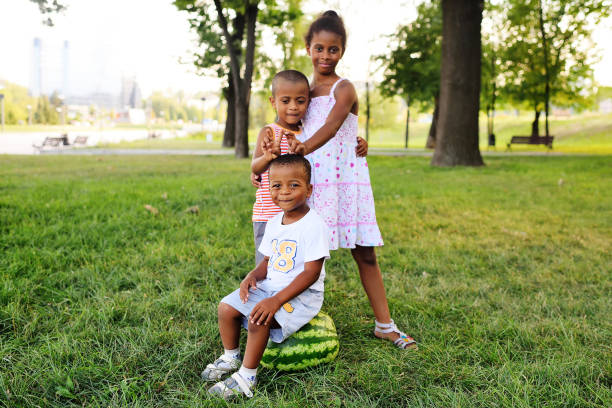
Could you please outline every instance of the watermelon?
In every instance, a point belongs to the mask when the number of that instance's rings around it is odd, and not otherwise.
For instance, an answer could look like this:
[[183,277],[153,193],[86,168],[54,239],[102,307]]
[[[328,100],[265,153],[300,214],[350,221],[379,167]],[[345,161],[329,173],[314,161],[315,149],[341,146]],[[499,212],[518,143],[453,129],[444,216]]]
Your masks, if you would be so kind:
[[293,371],[300,370],[320,364],[332,361],[337,356],[339,349],[339,341],[334,323],[330,316],[320,311],[311,321],[295,333],[288,337],[284,342],[280,343],[269,342],[261,360],[261,365],[266,368],[284,371]]

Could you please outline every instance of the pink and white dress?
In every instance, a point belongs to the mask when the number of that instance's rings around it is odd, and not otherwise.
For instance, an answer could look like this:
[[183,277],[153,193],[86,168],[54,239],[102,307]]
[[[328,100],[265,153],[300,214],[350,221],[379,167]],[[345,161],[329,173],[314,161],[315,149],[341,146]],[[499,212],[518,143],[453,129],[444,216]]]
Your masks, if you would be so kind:
[[[358,124],[358,116],[350,112],[336,135],[324,145],[307,156],[312,166],[312,175],[313,193],[308,204],[324,219],[330,230],[329,249],[353,248],[357,245],[362,246],[382,246],[383,242],[376,220],[374,201],[370,181],[368,165],[365,157],[357,157],[355,149],[357,144]],[[330,94],[312,98],[303,121],[304,127],[302,134],[297,137],[303,142],[309,139],[325,122],[336,101],[334,95],[335,88],[344,78],[340,78],[332,87]]]

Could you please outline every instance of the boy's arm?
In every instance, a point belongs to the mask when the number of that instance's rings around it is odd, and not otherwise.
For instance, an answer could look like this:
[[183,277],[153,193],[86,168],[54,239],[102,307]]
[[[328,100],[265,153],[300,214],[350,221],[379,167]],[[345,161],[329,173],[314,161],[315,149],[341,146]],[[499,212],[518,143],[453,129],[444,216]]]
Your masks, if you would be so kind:
[[239,296],[244,304],[248,300],[249,292],[249,288],[257,289],[256,285],[257,281],[260,281],[266,278],[267,274],[267,264],[270,257],[265,257],[243,280],[240,285],[240,289]]
[[251,165],[251,169],[254,174],[258,175],[264,172],[268,167],[270,162],[280,154],[280,139],[278,142],[278,152],[277,149],[277,142],[275,139],[273,130],[270,127],[266,126],[259,133],[256,144]]
[[354,86],[347,81],[343,81],[337,88],[335,97],[336,101],[323,126],[312,135],[308,140],[304,142],[305,150],[305,155],[309,154],[322,146],[335,136],[338,130],[342,125],[357,100],[357,95]]
[[279,310],[281,306],[301,293],[317,281],[321,272],[325,258],[323,257],[317,260],[304,263],[304,271],[297,275],[293,281],[285,288],[273,296],[260,301],[253,309],[249,318],[251,322],[260,325],[268,325],[272,320],[275,313]]

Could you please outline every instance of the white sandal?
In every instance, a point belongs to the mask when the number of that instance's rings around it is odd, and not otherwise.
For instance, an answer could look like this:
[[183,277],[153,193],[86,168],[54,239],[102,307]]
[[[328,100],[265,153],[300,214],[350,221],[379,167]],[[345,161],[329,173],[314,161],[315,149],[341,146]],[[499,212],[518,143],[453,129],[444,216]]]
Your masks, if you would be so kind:
[[237,358],[229,358],[222,354],[217,360],[212,363],[207,365],[205,369],[201,374],[201,378],[206,381],[217,381],[226,374],[236,370],[240,367],[241,363],[241,359]]
[[252,389],[256,384],[250,385],[237,371],[225,380],[217,383],[211,387],[208,391],[211,395],[217,396],[227,400],[240,395],[244,395],[249,398],[253,397]]
[[381,323],[375,320],[375,324],[376,324],[374,332],[375,336],[379,338],[383,338],[375,333],[383,334],[392,333],[396,333],[400,336],[393,342],[395,346],[401,349],[406,349],[417,350],[418,348],[416,341],[411,337],[404,333],[399,330],[392,319],[390,323]]

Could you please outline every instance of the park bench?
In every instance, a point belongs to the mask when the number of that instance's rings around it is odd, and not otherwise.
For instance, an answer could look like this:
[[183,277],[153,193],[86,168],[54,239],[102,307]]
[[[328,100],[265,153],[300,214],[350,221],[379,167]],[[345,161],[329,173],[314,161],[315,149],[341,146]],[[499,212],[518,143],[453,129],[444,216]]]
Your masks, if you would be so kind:
[[554,136],[547,136],[549,137],[544,136],[540,137],[524,136],[512,136],[511,140],[507,145],[507,150],[511,150],[511,145],[514,144],[545,145],[550,149],[552,149],[553,139],[554,141]]
[[88,136],[77,136],[73,142],[72,146],[77,147],[82,147],[86,146],[88,138]]
[[41,145],[34,145],[32,146],[40,151],[48,148],[55,149],[60,149],[65,145],[69,145],[66,134],[59,137],[46,137]]
[[39,151],[50,149],[58,150],[67,147],[81,147],[86,146],[88,136],[77,136],[72,144],[70,144],[67,134],[64,134],[58,137],[46,137],[41,145],[32,145]]

